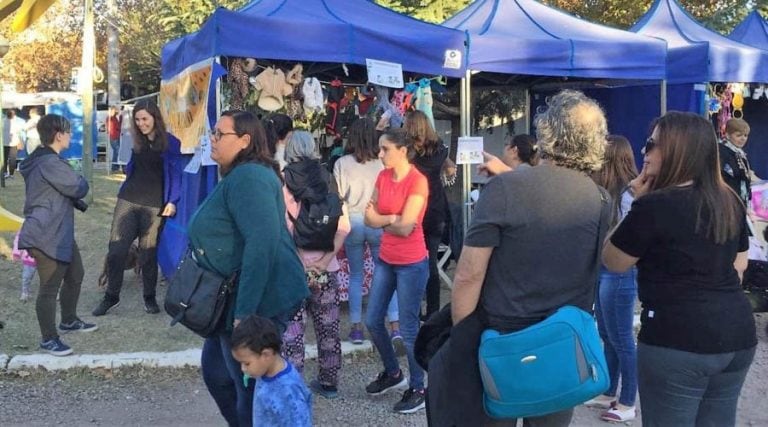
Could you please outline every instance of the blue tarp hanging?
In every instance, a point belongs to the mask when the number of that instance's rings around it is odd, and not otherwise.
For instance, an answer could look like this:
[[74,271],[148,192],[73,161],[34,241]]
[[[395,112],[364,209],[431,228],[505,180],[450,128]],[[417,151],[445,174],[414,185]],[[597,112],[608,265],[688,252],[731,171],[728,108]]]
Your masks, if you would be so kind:
[[768,50],[768,23],[757,11],[753,11],[730,33],[729,38],[736,41],[764,50]]
[[700,24],[683,9],[676,0],[655,0],[650,9],[630,30],[639,34],[656,37],[666,40],[668,47],[667,81],[671,83],[694,83],[718,81],[723,82],[768,82],[768,52],[763,51],[732,40],[706,28]]
[[221,8],[216,10],[199,31],[165,44],[162,53],[162,79],[171,78],[190,65],[215,56],[236,56],[268,59],[363,64],[367,58],[401,63],[404,70],[428,74],[461,77],[464,73],[464,60],[459,68],[444,68],[446,52],[458,51],[465,56],[466,35],[462,32],[420,21],[379,6],[368,0],[255,0],[236,12]]
[[442,24],[448,27],[467,31],[470,36],[468,67],[473,70],[511,74],[597,78],[662,80],[665,75],[666,46],[663,41],[588,22],[532,0],[478,0]]

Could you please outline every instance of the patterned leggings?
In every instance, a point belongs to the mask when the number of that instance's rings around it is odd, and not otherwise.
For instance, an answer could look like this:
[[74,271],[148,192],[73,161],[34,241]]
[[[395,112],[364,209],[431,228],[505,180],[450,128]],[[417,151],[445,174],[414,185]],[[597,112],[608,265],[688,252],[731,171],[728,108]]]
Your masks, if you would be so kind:
[[283,355],[301,372],[303,371],[305,354],[304,338],[305,332],[305,313],[309,312],[313,320],[317,342],[319,371],[318,380],[322,385],[337,386],[338,380],[338,373],[341,368],[341,346],[339,332],[340,317],[339,312],[340,301],[337,282],[335,273],[325,273],[314,277],[308,274],[307,279],[310,286],[311,295],[304,307],[300,309],[288,325],[283,337]]

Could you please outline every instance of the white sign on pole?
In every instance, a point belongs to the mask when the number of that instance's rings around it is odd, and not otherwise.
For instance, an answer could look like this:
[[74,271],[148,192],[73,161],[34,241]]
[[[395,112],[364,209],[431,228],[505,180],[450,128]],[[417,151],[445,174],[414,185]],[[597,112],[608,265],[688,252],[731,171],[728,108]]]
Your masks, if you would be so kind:
[[483,137],[458,137],[457,160],[457,164],[479,164],[483,163]]
[[457,50],[449,50],[451,49],[445,51],[444,60],[444,68],[453,69],[460,69],[462,64],[462,55],[461,51]]
[[393,88],[404,88],[404,81],[402,68],[401,64],[371,59],[366,59],[368,82],[378,85]]

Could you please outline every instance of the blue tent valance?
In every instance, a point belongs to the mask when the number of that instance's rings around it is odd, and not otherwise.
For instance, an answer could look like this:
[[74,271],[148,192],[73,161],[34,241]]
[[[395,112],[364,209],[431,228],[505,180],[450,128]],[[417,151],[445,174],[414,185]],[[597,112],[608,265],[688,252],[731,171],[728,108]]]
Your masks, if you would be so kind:
[[650,9],[630,30],[639,34],[661,38],[667,41],[668,47],[667,80],[671,83],[689,83],[715,81],[732,82],[768,82],[768,52],[763,51],[732,40],[704,27],[692,17],[674,0],[655,0]]
[[281,60],[310,61],[338,63],[365,64],[367,58],[388,61],[402,64],[404,70],[427,74],[457,77],[464,75],[464,60],[459,68],[444,67],[447,52],[457,51],[464,57],[466,49],[466,36],[463,32],[420,21],[379,6],[368,0],[255,0],[236,12],[221,8],[216,10],[199,31],[167,43],[162,52],[162,79],[171,78],[190,65],[215,56],[234,56]]
[[511,74],[619,79],[664,79],[666,46],[663,41],[585,21],[532,0],[477,0],[442,24],[448,27],[467,31],[470,36],[468,67],[473,70]]

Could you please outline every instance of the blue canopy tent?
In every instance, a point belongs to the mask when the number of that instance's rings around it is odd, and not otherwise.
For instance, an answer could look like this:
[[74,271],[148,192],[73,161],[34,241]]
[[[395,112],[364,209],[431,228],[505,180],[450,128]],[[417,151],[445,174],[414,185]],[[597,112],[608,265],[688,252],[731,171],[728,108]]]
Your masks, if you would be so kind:
[[[763,178],[768,178],[768,152],[765,135],[768,135],[768,101],[764,98],[754,99],[746,96],[743,111],[743,119],[749,123],[751,128],[750,141],[745,148],[752,167],[757,175]],[[768,23],[757,11],[753,11],[730,33],[729,38],[760,49],[768,50]]]
[[462,32],[453,30],[414,19],[377,5],[371,1],[325,0],[256,0],[235,12],[221,8],[216,10],[199,31],[168,43],[162,50],[162,78],[170,78],[192,64],[217,56],[230,56],[251,57],[280,60],[295,60],[340,63],[365,64],[367,58],[402,63],[404,70],[420,73],[463,77],[464,66],[457,68],[445,68],[445,51],[458,51],[464,55],[466,37]]
[[762,17],[758,11],[752,11],[739,25],[734,28],[728,37],[733,40],[764,50],[768,50],[768,22]]
[[[368,0],[255,0],[236,12],[221,8],[217,9],[198,31],[167,43],[161,52],[162,79],[171,79],[185,69],[204,60],[220,56],[251,57],[264,59],[356,64],[365,65],[368,58],[403,64],[403,70],[418,73],[459,77],[464,75],[465,67],[463,59],[457,68],[446,62],[446,54],[457,54],[465,60],[466,36],[463,32],[423,22],[382,7]],[[170,275],[181,257],[187,244],[186,227],[192,213],[216,183],[217,173],[215,167],[205,167],[197,174],[184,173],[181,204],[175,217],[166,222],[159,244],[158,259],[165,276]],[[216,121],[216,99],[209,101],[209,120]]]
[[[732,40],[701,25],[674,0],[656,0],[648,11],[630,30],[638,33],[661,38],[667,41],[669,49],[667,72],[667,81],[671,83],[668,89],[668,106],[670,110],[690,111],[704,114],[704,95],[707,82],[768,82],[768,52]],[[765,171],[764,163],[768,166],[768,150],[760,149],[763,153],[755,153],[751,156],[756,170]],[[645,114],[651,117],[659,112],[647,104]],[[753,144],[752,149],[758,148],[759,144]]]

